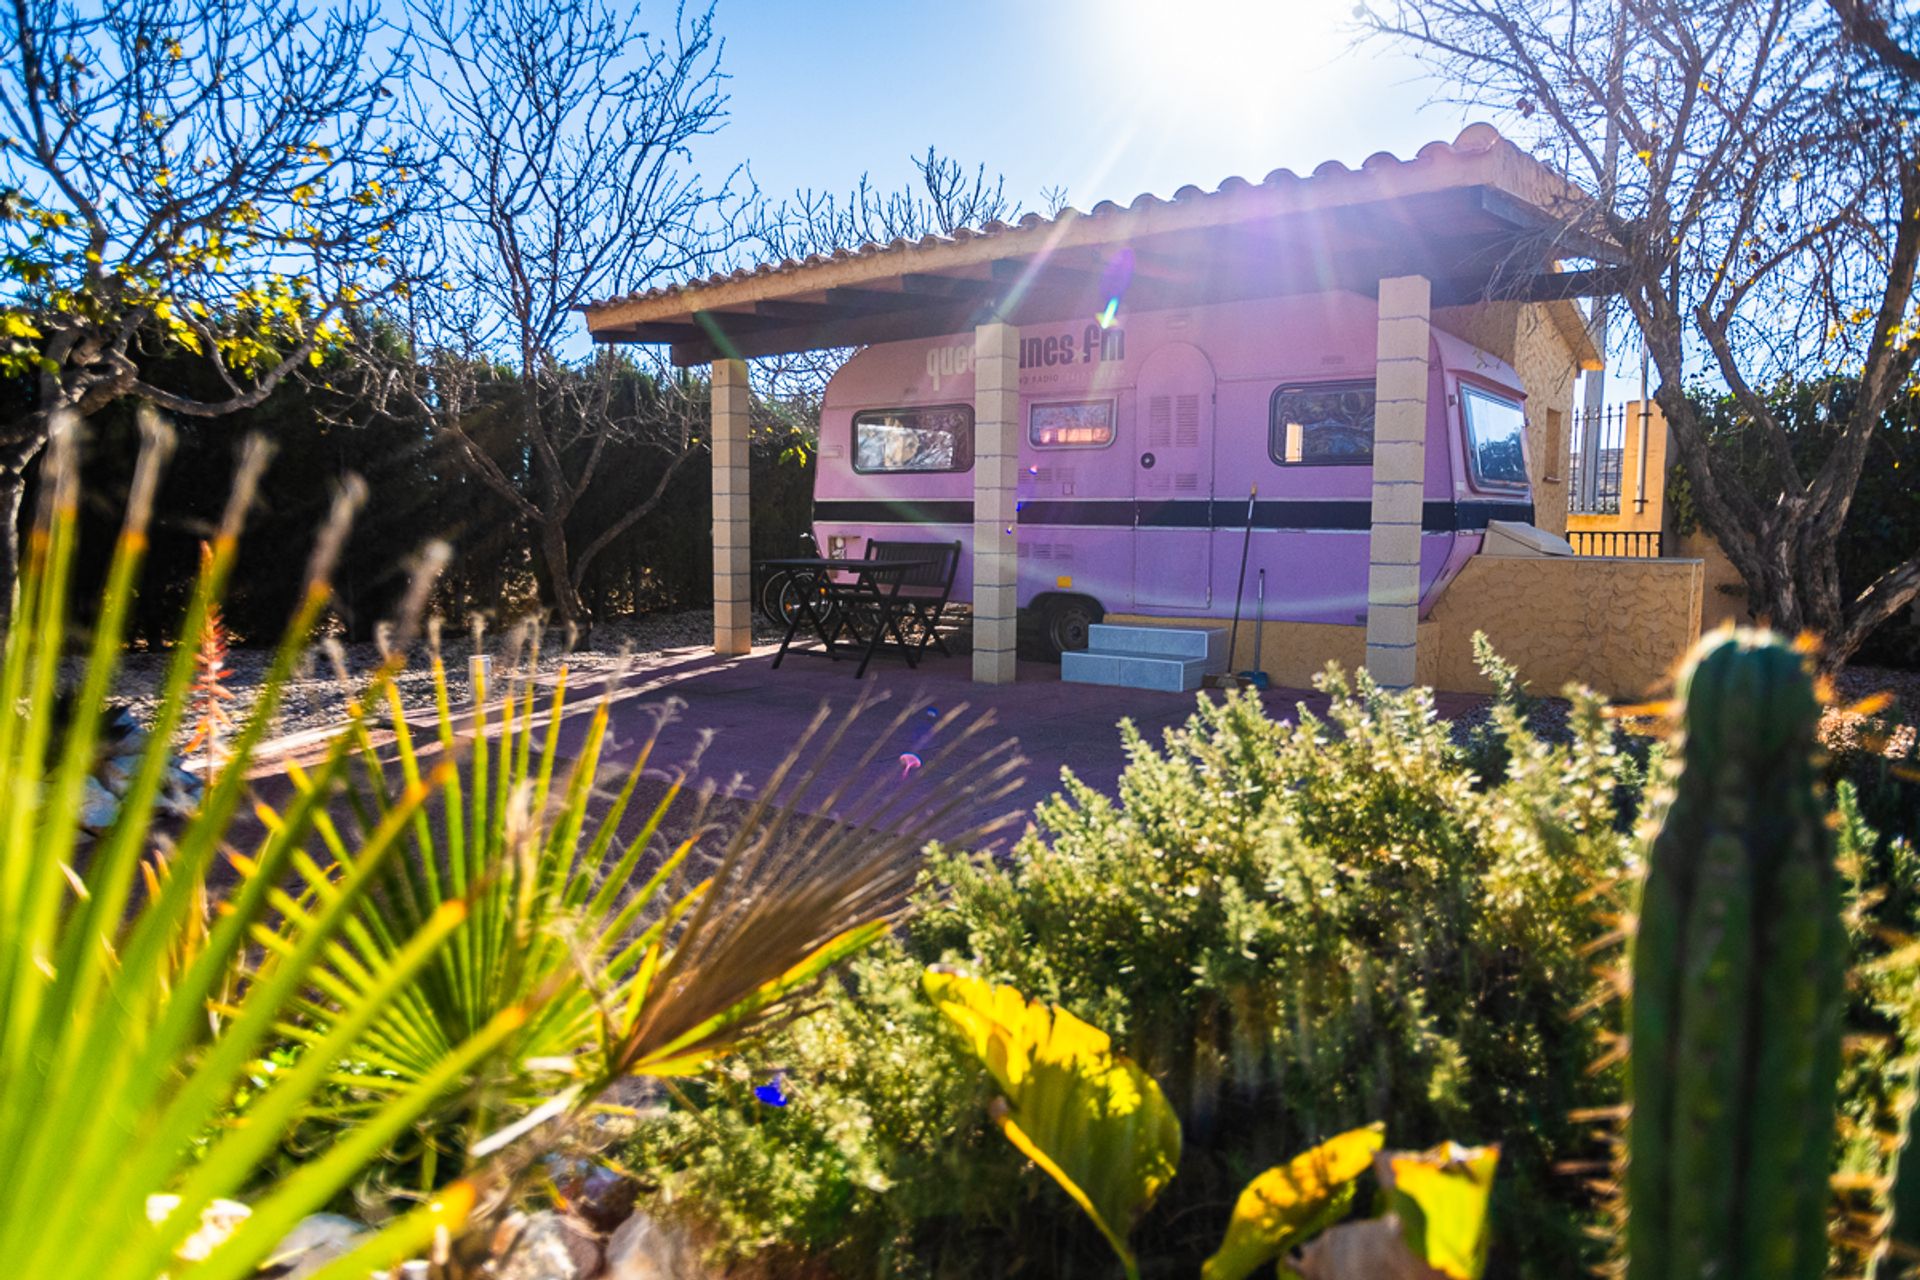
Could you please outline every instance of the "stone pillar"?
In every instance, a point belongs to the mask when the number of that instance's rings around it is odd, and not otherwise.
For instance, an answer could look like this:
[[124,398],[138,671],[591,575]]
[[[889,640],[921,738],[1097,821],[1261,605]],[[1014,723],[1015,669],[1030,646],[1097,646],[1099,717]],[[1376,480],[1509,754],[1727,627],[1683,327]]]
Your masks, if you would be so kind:
[[740,655],[750,651],[752,639],[749,480],[749,433],[750,395],[746,363],[737,359],[716,360],[711,367],[712,416],[712,492],[714,568],[714,652],[719,655]]
[[1011,323],[991,323],[976,327],[974,368],[975,382],[973,571],[973,677],[976,682],[1001,684],[1014,682],[1016,671],[1017,538],[1016,507],[1020,430],[1019,377],[1019,333]]
[[1422,276],[1381,279],[1379,289],[1376,395],[1366,638],[1366,668],[1383,687],[1403,690],[1415,682],[1421,541],[1430,368],[1430,282]]

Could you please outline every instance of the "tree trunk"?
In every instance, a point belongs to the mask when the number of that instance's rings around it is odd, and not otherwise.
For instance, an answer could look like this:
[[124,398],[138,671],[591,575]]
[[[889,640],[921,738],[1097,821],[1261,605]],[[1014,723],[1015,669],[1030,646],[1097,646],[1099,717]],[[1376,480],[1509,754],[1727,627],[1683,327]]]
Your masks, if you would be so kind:
[[25,492],[25,469],[0,464],[0,640],[4,637],[12,616],[15,596],[18,586],[20,541],[19,520]]
[[570,643],[584,640],[590,626],[590,616],[586,610],[572,576],[563,518],[546,515],[538,522],[537,529],[540,554],[547,574],[554,607],[561,623],[568,630]]

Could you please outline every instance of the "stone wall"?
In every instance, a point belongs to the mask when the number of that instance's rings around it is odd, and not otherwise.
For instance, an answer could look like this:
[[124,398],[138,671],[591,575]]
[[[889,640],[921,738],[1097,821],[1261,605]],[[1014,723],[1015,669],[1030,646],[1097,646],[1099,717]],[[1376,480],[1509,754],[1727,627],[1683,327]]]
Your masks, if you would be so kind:
[[1702,619],[1702,629],[1707,632],[1723,625],[1750,626],[1762,623],[1749,609],[1747,585],[1716,539],[1702,529],[1686,535],[1669,535],[1668,552],[1678,556],[1701,559],[1705,573]]
[[1581,367],[1580,354],[1569,340],[1568,327],[1580,322],[1576,311],[1570,317],[1571,304],[1488,303],[1434,310],[1433,325],[1511,364],[1525,388],[1530,480],[1533,490],[1536,526],[1563,536],[1567,530],[1567,481],[1574,396]]
[[1664,685],[1700,634],[1705,570],[1700,560],[1605,558],[1503,558],[1479,556],[1471,560],[1434,606],[1420,633],[1421,680],[1447,690],[1484,692],[1488,687],[1474,666],[1471,638],[1475,631],[1484,631],[1499,654],[1515,665],[1537,694],[1557,693],[1566,682],[1579,681],[1614,699],[1638,699]]
[[[1490,689],[1474,664],[1472,635],[1483,630],[1501,656],[1515,664],[1536,694],[1555,695],[1569,682],[1585,683],[1612,699],[1637,700],[1664,684],[1701,633],[1706,573],[1701,559],[1521,558],[1474,556],[1418,626],[1415,681],[1444,691],[1483,693]],[[1260,664],[1275,685],[1305,689],[1330,660],[1351,671],[1363,664],[1367,647],[1364,626],[1268,621],[1261,634]],[[1175,619],[1111,613],[1106,621],[1124,625],[1228,627],[1222,619]],[[1254,667],[1255,624],[1243,618],[1229,669],[1248,670]]]

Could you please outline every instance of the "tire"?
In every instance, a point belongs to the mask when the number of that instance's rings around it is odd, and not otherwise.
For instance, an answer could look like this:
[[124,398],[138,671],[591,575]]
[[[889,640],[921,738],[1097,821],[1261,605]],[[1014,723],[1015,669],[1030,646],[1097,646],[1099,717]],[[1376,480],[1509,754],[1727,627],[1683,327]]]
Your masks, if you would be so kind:
[[804,597],[819,590],[817,581],[809,574],[780,571],[768,578],[761,588],[759,600],[759,609],[764,618],[775,627],[784,628],[790,623]]
[[1040,612],[1039,640],[1042,651],[1050,658],[1057,659],[1063,652],[1083,650],[1087,647],[1090,627],[1102,621],[1105,611],[1098,602],[1087,596],[1054,596],[1047,600]]
[[757,600],[759,611],[764,619],[771,625],[784,627],[789,620],[785,612],[785,596],[790,587],[792,576],[788,570],[778,570],[766,577],[761,584]]

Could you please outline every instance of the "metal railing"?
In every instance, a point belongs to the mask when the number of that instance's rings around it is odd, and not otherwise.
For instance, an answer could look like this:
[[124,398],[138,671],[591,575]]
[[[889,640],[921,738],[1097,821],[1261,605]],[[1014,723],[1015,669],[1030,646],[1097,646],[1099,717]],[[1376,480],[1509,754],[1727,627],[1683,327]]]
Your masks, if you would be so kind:
[[1566,536],[1576,555],[1639,558],[1661,558],[1664,550],[1662,531],[1635,531],[1589,530],[1585,531],[1569,531]]
[[[1578,515],[1618,514],[1621,508],[1627,423],[1627,406],[1613,405],[1598,411],[1577,410],[1573,415],[1568,491],[1570,513]],[[1590,456],[1593,461],[1594,474],[1589,483],[1584,471]],[[1590,442],[1587,438],[1590,433],[1597,433],[1597,441]]]

